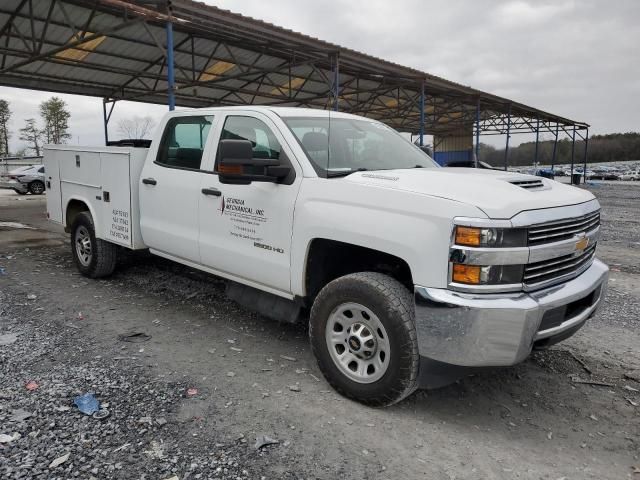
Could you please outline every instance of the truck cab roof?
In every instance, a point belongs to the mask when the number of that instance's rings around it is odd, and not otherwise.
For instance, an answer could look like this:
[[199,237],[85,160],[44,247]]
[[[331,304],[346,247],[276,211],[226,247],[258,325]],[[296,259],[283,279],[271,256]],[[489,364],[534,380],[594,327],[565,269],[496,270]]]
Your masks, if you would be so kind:
[[[359,120],[363,120],[362,116],[355,115],[343,112],[310,108],[294,107],[262,106],[249,105],[245,106],[206,107],[202,108],[176,110],[167,115],[184,115],[186,112],[202,114],[221,112],[246,111],[265,112],[274,113],[281,117],[308,117],[331,118],[347,118]],[[377,120],[370,119],[372,122]]]

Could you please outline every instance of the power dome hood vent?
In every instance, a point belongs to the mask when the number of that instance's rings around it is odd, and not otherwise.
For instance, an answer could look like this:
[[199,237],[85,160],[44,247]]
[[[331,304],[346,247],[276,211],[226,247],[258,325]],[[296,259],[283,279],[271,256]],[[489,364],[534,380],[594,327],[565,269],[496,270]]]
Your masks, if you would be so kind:
[[520,180],[512,180],[508,182],[522,188],[529,190],[544,189],[545,185],[542,180],[538,179],[528,180],[530,179],[524,179]]

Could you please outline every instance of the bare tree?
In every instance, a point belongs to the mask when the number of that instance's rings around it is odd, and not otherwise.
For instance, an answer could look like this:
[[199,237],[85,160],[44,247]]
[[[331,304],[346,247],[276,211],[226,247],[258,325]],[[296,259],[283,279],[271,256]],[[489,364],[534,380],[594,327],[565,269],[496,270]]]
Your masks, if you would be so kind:
[[9,156],[9,143],[10,133],[8,128],[8,124],[12,113],[10,109],[9,102],[3,99],[0,99],[0,156]]
[[36,156],[40,156],[41,140],[42,135],[42,131],[38,129],[36,124],[36,120],[32,118],[25,120],[25,127],[20,129],[20,140],[27,142],[27,149],[34,151]]
[[140,117],[136,116],[129,119],[123,119],[118,122],[118,131],[121,136],[126,139],[143,139],[151,133],[155,125],[155,121],[149,116]]

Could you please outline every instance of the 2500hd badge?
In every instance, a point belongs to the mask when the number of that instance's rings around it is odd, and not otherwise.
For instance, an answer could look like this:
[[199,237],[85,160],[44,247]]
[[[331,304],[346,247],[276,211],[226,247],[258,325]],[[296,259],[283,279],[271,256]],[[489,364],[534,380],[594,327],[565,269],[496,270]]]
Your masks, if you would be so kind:
[[272,251],[283,254],[284,253],[284,249],[276,247],[257,242],[254,242],[254,247],[261,248],[267,250]]

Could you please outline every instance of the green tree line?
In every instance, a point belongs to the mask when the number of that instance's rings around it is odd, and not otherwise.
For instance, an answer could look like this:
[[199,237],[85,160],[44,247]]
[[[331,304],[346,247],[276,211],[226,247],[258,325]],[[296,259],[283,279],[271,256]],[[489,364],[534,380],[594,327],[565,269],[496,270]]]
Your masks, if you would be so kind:
[[[634,160],[640,160],[640,133],[635,132],[598,135],[589,138],[587,150],[587,163],[593,163],[616,162]],[[535,142],[526,142],[509,149],[508,162],[509,166],[529,166],[534,163],[535,155]],[[503,167],[505,158],[505,150],[481,143],[479,159],[493,166]],[[571,162],[572,140],[566,138],[558,141],[557,146],[555,164],[567,164]],[[554,140],[539,141],[538,150],[538,163],[549,166],[552,163]],[[576,138],[574,155],[575,163],[584,163],[584,156],[585,142]]]

